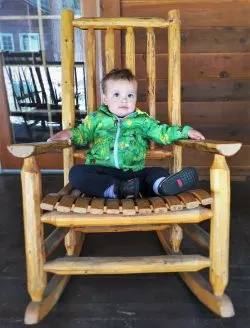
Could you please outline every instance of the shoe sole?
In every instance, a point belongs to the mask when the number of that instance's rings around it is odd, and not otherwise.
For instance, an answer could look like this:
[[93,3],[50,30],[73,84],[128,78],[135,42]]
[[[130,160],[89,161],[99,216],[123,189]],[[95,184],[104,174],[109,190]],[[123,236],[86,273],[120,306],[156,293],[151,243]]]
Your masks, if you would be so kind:
[[163,195],[174,195],[191,189],[194,188],[198,181],[198,176],[197,172],[194,168],[188,167],[181,170],[181,171],[167,177],[161,182],[158,188],[160,194]]

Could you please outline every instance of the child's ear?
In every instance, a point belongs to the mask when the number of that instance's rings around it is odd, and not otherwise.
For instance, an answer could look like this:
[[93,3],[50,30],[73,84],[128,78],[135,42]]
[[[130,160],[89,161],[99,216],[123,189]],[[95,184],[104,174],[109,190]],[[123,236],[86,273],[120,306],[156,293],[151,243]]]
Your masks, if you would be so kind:
[[105,94],[103,94],[102,97],[102,101],[106,106],[107,102],[107,98]]

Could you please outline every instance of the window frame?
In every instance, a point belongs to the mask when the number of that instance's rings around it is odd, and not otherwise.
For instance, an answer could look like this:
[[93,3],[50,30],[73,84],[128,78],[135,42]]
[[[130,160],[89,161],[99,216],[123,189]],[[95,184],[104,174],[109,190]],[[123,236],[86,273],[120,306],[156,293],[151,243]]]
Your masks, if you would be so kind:
[[[29,33],[29,32],[25,33],[19,33],[19,41],[20,51],[27,52],[36,52],[41,50],[40,36],[39,33],[33,32]],[[36,36],[37,37],[38,45],[38,49],[30,49],[31,47],[30,46],[30,39],[31,41],[30,37],[32,36]],[[23,41],[23,36],[25,36],[27,35],[29,39],[29,49],[26,49],[25,49]]]
[[[9,51],[14,52],[15,50],[14,40],[13,33],[0,33],[0,51]],[[3,44],[4,46],[3,39],[4,36],[9,36],[11,40],[12,48],[12,50],[6,49],[4,49]]]

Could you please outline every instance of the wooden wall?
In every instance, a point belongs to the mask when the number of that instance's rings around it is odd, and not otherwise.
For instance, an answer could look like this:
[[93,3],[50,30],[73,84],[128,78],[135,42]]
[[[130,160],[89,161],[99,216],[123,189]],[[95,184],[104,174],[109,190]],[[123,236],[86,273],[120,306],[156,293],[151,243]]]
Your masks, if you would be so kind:
[[[183,124],[188,124],[203,132],[207,138],[225,140],[239,140],[245,144],[239,154],[229,160],[233,180],[243,180],[250,176],[250,44],[250,2],[246,0],[237,1],[229,0],[215,0],[205,1],[185,0],[181,1],[169,0],[101,0],[102,15],[107,17],[118,16],[148,16],[167,17],[167,12],[171,9],[178,8],[181,14],[182,44],[181,50],[182,72],[182,115]],[[167,123],[166,111],[167,101],[167,63],[166,59],[167,45],[167,32],[158,31],[156,38],[157,60],[157,118]],[[146,110],[146,67],[145,62],[146,38],[144,32],[138,32],[136,46],[136,74],[139,81],[139,87],[138,104],[141,108]],[[184,154],[184,165],[198,166],[201,177],[208,177],[212,157],[208,154],[187,150]],[[121,35],[121,62],[125,52],[123,35]]]

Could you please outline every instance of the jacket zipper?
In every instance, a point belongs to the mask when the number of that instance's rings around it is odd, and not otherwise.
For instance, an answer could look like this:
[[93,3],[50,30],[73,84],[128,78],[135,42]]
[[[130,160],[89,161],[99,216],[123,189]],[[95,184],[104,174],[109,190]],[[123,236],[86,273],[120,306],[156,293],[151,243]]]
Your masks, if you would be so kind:
[[117,117],[117,130],[115,139],[114,148],[114,159],[115,167],[118,169],[120,169],[118,157],[118,143],[121,127],[122,121],[123,120]]

